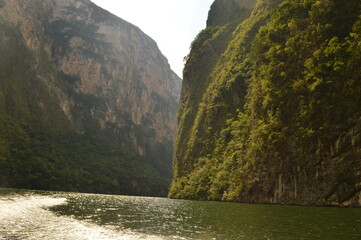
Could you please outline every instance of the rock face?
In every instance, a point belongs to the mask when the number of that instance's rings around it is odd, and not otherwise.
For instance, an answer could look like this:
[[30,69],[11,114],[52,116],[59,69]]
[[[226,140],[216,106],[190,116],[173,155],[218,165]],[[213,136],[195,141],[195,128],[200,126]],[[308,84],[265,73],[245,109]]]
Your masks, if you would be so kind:
[[224,25],[233,21],[238,21],[239,23],[239,18],[242,18],[246,16],[248,11],[250,10],[254,7],[255,1],[253,0],[218,0],[213,3],[209,12],[209,16],[207,20],[207,26],[209,26]]
[[17,120],[27,122],[31,119],[36,119],[49,124],[56,129],[65,129],[86,136],[104,136],[119,148],[150,159],[150,164],[160,171],[165,182],[170,175],[173,140],[176,130],[176,116],[181,80],[170,68],[166,58],[162,55],[155,42],[138,28],[98,7],[88,0],[0,0],[0,16],[1,34],[0,38],[1,72],[0,106],[4,113]]
[[360,111],[358,107],[361,103],[360,40],[361,25],[359,1],[340,2],[335,0],[312,1],[279,0],[237,1],[215,0],[209,13],[207,28],[200,33],[193,43],[185,68],[179,113],[179,126],[175,149],[174,178],[169,195],[175,198],[260,203],[315,205],[361,206],[361,192]]

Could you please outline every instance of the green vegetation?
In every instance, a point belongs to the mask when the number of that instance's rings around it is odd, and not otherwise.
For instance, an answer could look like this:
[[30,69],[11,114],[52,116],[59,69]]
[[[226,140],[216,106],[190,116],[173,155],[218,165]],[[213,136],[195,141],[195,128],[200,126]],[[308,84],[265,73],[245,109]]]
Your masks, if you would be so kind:
[[[170,190],[170,197],[210,200],[306,204],[358,204],[358,193],[360,189],[360,126],[359,122],[361,98],[361,14],[361,6],[358,0],[343,1],[333,0],[287,0],[283,1],[259,1],[249,18],[239,23],[238,27],[232,29],[231,40],[225,49],[212,34],[205,39],[200,35],[195,41],[201,44],[193,44],[190,55],[207,50],[207,44],[214,49],[220,48],[224,50],[215,56],[209,55],[209,59],[197,57],[188,59],[185,73],[203,64],[207,67],[214,60],[211,71],[198,70],[191,75],[184,74],[184,80],[187,88],[183,95],[179,115],[180,123],[175,156],[175,177]],[[217,29],[229,28],[230,24],[217,27]],[[204,32],[212,31],[213,27],[209,27]]]
[[58,190],[137,195],[156,195],[160,196],[166,194],[167,182],[163,180],[166,176],[151,164],[151,159],[137,155],[124,149],[121,149],[107,138],[99,136],[88,136],[71,132],[55,130],[45,123],[35,120],[30,123],[21,123],[1,113],[0,118],[0,186],[7,187],[47,190]]
[[[129,108],[132,104],[126,102],[116,105],[120,94],[109,86],[106,91],[103,86],[95,86],[95,93],[88,93],[79,89],[84,82],[80,74],[65,74],[58,65],[60,60],[64,63],[71,52],[76,52],[77,57],[86,59],[90,63],[97,63],[101,66],[100,81],[119,81],[111,76],[108,69],[113,67],[105,59],[114,50],[110,43],[104,40],[105,36],[97,32],[100,24],[88,24],[81,16],[88,20],[88,12],[81,8],[68,8],[64,15],[65,20],[58,16],[56,20],[50,20],[53,9],[41,11],[42,1],[35,1],[24,9],[25,13],[26,30],[21,24],[16,24],[0,16],[0,26],[2,33],[0,40],[0,128],[0,187],[9,187],[48,190],[56,190],[103,193],[157,196],[167,196],[171,175],[172,140],[167,136],[161,137],[154,128],[153,119],[156,113],[166,111],[176,111],[176,99],[170,104],[156,93],[151,93],[157,103],[157,112],[143,118],[141,124],[134,123]],[[129,24],[103,10],[94,7],[93,15],[97,19],[108,24]],[[137,90],[144,85],[143,79],[134,74],[134,78],[128,80],[131,87]],[[83,44],[75,50],[70,43],[75,36],[83,38]],[[136,67],[129,63],[122,63],[114,61],[114,65],[122,66],[136,72]],[[23,18],[20,10],[14,18]],[[172,119],[163,119],[171,125]],[[68,20],[75,16],[76,21]],[[83,71],[80,65],[77,70]]]

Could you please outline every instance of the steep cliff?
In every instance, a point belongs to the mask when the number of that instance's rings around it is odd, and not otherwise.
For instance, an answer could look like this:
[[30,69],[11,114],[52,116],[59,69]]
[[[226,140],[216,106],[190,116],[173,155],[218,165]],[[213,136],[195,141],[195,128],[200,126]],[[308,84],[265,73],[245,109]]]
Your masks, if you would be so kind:
[[[22,133],[46,153],[34,153],[30,145],[23,158],[18,156],[14,149],[21,148],[8,133],[2,135],[2,141],[13,144],[8,151],[8,157],[2,156],[3,185],[21,187],[38,187],[38,183],[49,181],[41,188],[72,189],[82,191],[96,191],[122,193],[151,194],[165,193],[171,174],[171,161],[173,142],[176,130],[176,116],[181,80],[172,72],[166,59],[159,50],[156,43],[138,28],[98,7],[88,0],[0,0],[0,54],[1,58],[0,71],[0,108],[3,113],[4,126],[12,121]],[[68,187],[64,187],[63,182],[68,173],[71,183],[67,183]],[[53,139],[54,146],[47,146],[46,138]],[[40,163],[31,164],[31,158],[36,158]],[[74,144],[75,138],[80,142],[78,148]],[[23,163],[27,165],[26,170],[20,168]],[[62,170],[75,172],[59,174]],[[41,131],[44,138],[38,136]],[[53,153],[59,148],[59,154]],[[23,170],[30,176],[24,176]]]
[[[239,1],[229,1],[227,5],[221,0],[216,0],[211,8],[207,27],[193,42],[184,73],[179,115],[179,127],[174,160],[174,177],[169,197],[243,202],[315,205],[361,206],[361,148],[360,136],[361,72],[360,65],[361,7],[359,1],[317,0],[300,1],[292,0],[256,1],[253,9]],[[216,19],[227,19],[226,23]],[[238,3],[239,9],[233,10]]]

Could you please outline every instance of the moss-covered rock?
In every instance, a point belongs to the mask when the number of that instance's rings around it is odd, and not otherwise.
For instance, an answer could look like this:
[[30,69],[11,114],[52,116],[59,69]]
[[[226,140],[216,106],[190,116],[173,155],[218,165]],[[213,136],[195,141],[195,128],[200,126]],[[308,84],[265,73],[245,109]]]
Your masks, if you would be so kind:
[[[195,41],[203,42],[192,50],[186,66],[185,73],[191,70],[192,75],[185,75],[179,114],[179,132],[176,144],[175,163],[175,176],[169,197],[245,202],[356,206],[360,205],[361,166],[360,161],[360,111],[358,107],[361,103],[360,58],[360,5],[359,1],[298,1],[293,0],[275,1],[265,1],[259,0],[246,19],[232,18],[230,23],[208,27],[204,32],[213,32],[206,38],[201,34]],[[216,43],[215,30],[228,29],[230,33],[226,42]],[[215,53],[205,58],[196,56],[200,49],[206,54]],[[213,8],[210,13],[209,19],[217,19],[216,12]],[[218,53],[209,49],[222,49]],[[222,1],[216,1],[214,7]],[[197,71],[203,65],[207,67]]]

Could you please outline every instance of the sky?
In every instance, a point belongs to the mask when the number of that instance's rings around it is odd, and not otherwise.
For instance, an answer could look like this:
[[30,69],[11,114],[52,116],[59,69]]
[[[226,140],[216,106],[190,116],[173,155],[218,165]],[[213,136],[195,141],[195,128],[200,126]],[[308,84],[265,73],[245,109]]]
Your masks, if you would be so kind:
[[207,14],[214,0],[91,0],[97,5],[103,8],[138,27],[149,36],[157,42],[158,46],[163,54],[168,60],[172,70],[182,77],[182,73],[184,65],[183,59],[189,52],[190,44],[200,31],[206,27]]

